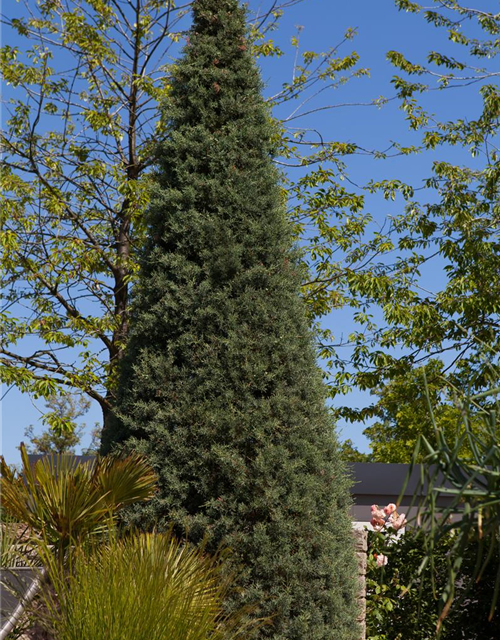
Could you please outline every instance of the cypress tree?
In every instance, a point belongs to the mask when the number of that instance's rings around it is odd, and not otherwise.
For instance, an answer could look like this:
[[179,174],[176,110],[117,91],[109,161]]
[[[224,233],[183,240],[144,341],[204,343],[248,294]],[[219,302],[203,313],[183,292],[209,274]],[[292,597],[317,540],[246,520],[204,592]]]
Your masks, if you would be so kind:
[[149,240],[144,252],[139,283],[136,288],[131,335],[122,367],[117,416],[102,440],[104,453],[120,442],[146,453],[159,474],[160,493],[140,514],[142,524],[161,526],[171,522],[195,542],[208,535],[209,545],[228,545],[241,572],[241,599],[259,605],[258,615],[273,615],[273,625],[262,627],[261,636],[281,640],[351,640],[358,637],[356,601],[356,568],[349,515],[349,482],[342,464],[332,422],[325,404],[325,388],[315,361],[313,341],[299,293],[300,279],[297,253],[286,218],[273,157],[276,133],[261,94],[261,81],[247,42],[244,11],[236,0],[194,0],[192,26],[182,60],[175,67],[165,115],[167,135],[157,152],[157,172],[149,220]]

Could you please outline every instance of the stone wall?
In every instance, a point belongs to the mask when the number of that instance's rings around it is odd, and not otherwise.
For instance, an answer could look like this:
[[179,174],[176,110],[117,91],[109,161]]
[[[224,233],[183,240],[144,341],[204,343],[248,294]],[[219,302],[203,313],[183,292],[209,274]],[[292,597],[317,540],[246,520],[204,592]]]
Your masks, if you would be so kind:
[[367,558],[367,531],[363,529],[359,530],[355,528],[354,532],[355,538],[355,546],[358,563],[359,587],[359,614],[358,621],[361,629],[360,640],[365,640],[366,636],[366,580]]

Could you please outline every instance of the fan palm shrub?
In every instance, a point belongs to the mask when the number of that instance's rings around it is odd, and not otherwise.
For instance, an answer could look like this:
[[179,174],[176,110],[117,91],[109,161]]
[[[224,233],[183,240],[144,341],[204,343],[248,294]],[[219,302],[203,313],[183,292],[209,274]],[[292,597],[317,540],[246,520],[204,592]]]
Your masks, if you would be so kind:
[[108,457],[82,462],[73,456],[54,454],[40,459],[31,467],[25,447],[21,445],[22,472],[17,474],[0,456],[0,486],[3,510],[12,520],[27,525],[31,530],[35,545],[40,538],[53,549],[55,555],[62,560],[70,547],[82,543],[89,535],[106,529],[119,510],[135,502],[148,500],[153,496],[157,478],[143,456],[131,455],[125,458]]
[[69,575],[48,553],[48,571],[57,599],[49,593],[45,599],[47,605],[44,625],[57,640],[121,640],[125,637],[137,640],[226,640],[248,637],[258,624],[249,622],[243,609],[229,615],[225,613],[223,603],[233,581],[226,570],[225,553],[209,556],[203,550],[181,542],[169,531],[165,533],[145,533],[128,535],[121,539],[111,534],[105,544],[92,542],[79,548],[72,556]]
[[[0,488],[2,499],[2,511],[9,520],[26,525],[29,529],[28,544],[22,557],[31,564],[42,565],[36,571],[37,577],[29,591],[29,596],[24,597],[2,629],[0,636],[2,640],[24,619],[25,625],[30,626],[34,611],[37,618],[44,610],[39,604],[40,593],[53,593],[55,588],[52,579],[58,575],[47,568],[57,566],[60,576],[66,575],[68,563],[72,563],[70,551],[78,553],[81,546],[92,536],[113,534],[115,520],[119,510],[133,503],[150,499],[155,492],[156,476],[144,458],[138,455],[131,455],[125,458],[110,457],[98,458],[84,462],[73,456],[53,454],[45,457],[30,466],[26,448],[21,445],[22,472],[18,473],[10,468],[0,456]],[[11,562],[15,549],[10,529],[2,528],[2,561]]]

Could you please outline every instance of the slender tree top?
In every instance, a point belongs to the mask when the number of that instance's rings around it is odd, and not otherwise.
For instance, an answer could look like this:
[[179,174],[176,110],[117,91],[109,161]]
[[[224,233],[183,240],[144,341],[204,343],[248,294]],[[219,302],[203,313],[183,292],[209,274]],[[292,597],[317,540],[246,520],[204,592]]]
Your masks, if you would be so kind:
[[[289,250],[291,227],[285,223],[285,213],[278,184],[279,177],[272,160],[276,144],[276,129],[261,93],[262,85],[258,69],[248,44],[245,11],[237,0],[199,0],[194,6],[194,19],[181,60],[173,69],[170,89],[164,108],[166,135],[157,150],[158,172],[157,193],[149,212],[149,246],[145,255],[152,269],[156,269],[159,258],[153,250],[156,245],[162,253],[185,245],[186,229],[178,233],[181,216],[187,215],[191,226],[200,215],[205,221],[197,233],[200,243],[192,253],[191,259],[199,263],[206,250],[220,233],[220,224],[229,225],[244,246],[249,240],[249,225],[258,221],[262,232],[270,224],[269,211],[279,210],[278,218],[273,222],[275,234],[280,235],[284,244],[280,244],[282,251]],[[259,207],[253,197],[257,191],[267,194]],[[257,255],[248,246],[247,255]],[[214,229],[207,231],[206,224],[213,225]],[[256,263],[267,261],[262,255]]]
[[178,128],[184,123],[193,124],[193,119],[216,131],[226,123],[235,122],[242,115],[247,115],[249,106],[257,104],[267,111],[260,93],[262,86],[256,65],[248,50],[247,31],[244,8],[235,0],[197,0],[193,7],[193,22],[184,52],[184,56],[173,71],[170,97],[166,114],[171,124],[171,129]]
[[218,20],[223,18],[227,13],[232,13],[235,11],[239,11],[243,18],[244,15],[243,10],[238,0],[195,0],[192,5],[193,21],[196,31],[196,26],[199,22],[204,20],[208,22],[208,24],[213,24]]

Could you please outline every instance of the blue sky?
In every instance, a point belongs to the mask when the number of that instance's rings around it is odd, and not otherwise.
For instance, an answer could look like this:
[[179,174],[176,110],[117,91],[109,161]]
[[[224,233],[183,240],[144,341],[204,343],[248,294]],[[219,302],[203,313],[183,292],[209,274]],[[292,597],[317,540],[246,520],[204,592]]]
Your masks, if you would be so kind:
[[[422,17],[398,11],[392,0],[306,0],[287,9],[278,32],[272,36],[288,54],[277,60],[263,61],[262,72],[267,94],[273,94],[283,81],[291,77],[293,65],[292,49],[289,42],[299,24],[301,28],[301,48],[325,51],[341,40],[347,27],[357,28],[357,36],[340,51],[345,54],[354,48],[360,55],[360,66],[370,67],[370,77],[357,79],[327,97],[330,104],[367,103],[380,96],[390,97],[395,93],[390,82],[395,70],[386,59],[387,50],[403,51],[410,60],[422,62],[430,49],[452,50],[453,46],[445,41],[443,32],[426,23]],[[417,143],[418,135],[410,132],[395,100],[381,108],[358,106],[339,107],[310,116],[310,121],[330,139],[362,143],[365,148],[386,148],[393,139],[408,144]],[[9,390],[4,384],[2,406],[2,451],[8,462],[18,462],[17,448],[26,425],[33,424],[41,429],[40,420],[42,406],[14,389]],[[362,184],[370,178],[397,178],[417,185],[430,173],[431,163],[446,151],[438,151],[417,156],[377,161],[356,158],[350,165],[350,177]],[[477,91],[452,91],[431,94],[426,99],[442,118],[453,118],[460,114],[472,117],[480,107]],[[387,215],[397,213],[402,206],[401,202],[390,203],[378,199],[368,202],[377,221],[382,222]],[[338,311],[324,319],[325,325],[337,331],[348,333],[351,329],[349,312]],[[363,425],[341,425],[343,437],[352,439],[362,450],[366,450],[366,441],[362,435]],[[432,272],[424,273],[424,281],[430,288],[438,286],[441,278],[440,269],[433,266]],[[84,420],[90,427],[101,419],[99,407],[94,404]],[[353,406],[367,403],[367,397],[354,391],[347,400]],[[499,3],[490,1],[485,3],[492,11]],[[4,44],[16,44],[7,41],[8,34],[4,34]],[[255,0],[250,4],[255,8],[260,3]],[[479,6],[478,1],[471,1],[472,6]]]

